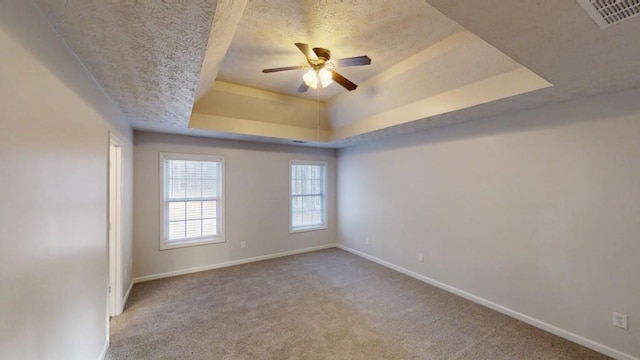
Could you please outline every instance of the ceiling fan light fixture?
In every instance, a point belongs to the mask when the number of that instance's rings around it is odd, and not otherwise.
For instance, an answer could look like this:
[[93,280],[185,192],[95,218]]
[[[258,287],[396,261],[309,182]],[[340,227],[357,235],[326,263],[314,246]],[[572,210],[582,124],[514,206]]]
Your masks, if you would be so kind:
[[331,70],[330,72],[327,68],[323,68],[317,71],[315,70],[310,70],[303,75],[303,80],[307,86],[314,89],[318,88],[319,82],[323,89],[333,83]]
[[[302,65],[263,69],[262,73],[270,73],[284,71],[313,68],[303,75],[303,82],[298,88],[298,93],[304,93],[310,88],[316,89],[320,87],[325,88],[335,81],[336,83],[349,91],[355,90],[357,85],[332,69],[339,67],[354,66],[371,65],[371,60],[367,55],[331,60],[331,53],[328,49],[322,48],[315,48],[311,49],[308,44],[300,43],[294,43],[305,56],[307,61],[307,65]],[[640,1],[640,0],[624,0],[627,1]]]

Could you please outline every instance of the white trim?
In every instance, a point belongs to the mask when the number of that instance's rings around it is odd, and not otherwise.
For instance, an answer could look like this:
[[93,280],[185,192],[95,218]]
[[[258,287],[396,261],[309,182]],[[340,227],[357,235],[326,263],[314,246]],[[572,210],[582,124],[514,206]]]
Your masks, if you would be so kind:
[[100,360],[104,360],[106,356],[106,354],[110,345],[110,305],[108,300],[107,298],[106,309],[105,330],[105,342],[101,351],[98,358]]
[[313,226],[301,227],[294,230],[290,229],[289,234],[293,234],[307,232],[319,230],[324,230],[328,229],[328,226],[326,224],[324,225]]
[[212,239],[208,237],[202,237],[204,238],[199,238],[187,240],[182,240],[176,243],[168,244],[163,242],[160,246],[160,250],[167,250],[179,248],[197,246],[210,244],[223,243],[227,241],[223,238],[214,238]]
[[321,160],[300,160],[292,159],[294,160],[290,160],[290,165],[310,165],[327,166],[328,162],[329,161]]
[[218,161],[222,162],[226,159],[221,155],[208,154],[198,153],[190,153],[168,152],[160,152],[161,159],[174,160],[182,160],[205,161]]
[[[107,335],[107,338],[103,347],[100,354],[99,355],[98,360],[104,360],[106,356],[110,343]],[[108,325],[107,328],[109,327]]]
[[125,142],[117,135],[112,132],[109,132],[110,143],[120,147],[124,146],[124,144]]
[[162,273],[144,276],[133,278],[132,283],[133,284],[165,278],[182,275],[204,271],[220,268],[238,265],[265,260],[303,253],[338,247],[337,243],[333,243],[329,244],[317,246],[294,250],[278,253],[230,261],[214,264]]
[[631,355],[586,338],[516,311],[449,285],[443,283],[399,266],[393,264],[363,252],[353,249],[339,243],[336,247],[379,264],[439,288],[474,302],[543,330],[598,352],[619,360],[640,360],[640,359]]
[[[108,316],[116,316],[121,313],[122,303],[121,288],[123,268],[122,263],[123,216],[123,204],[124,200],[123,185],[123,150],[122,141],[111,132],[109,135],[108,180],[108,189],[109,195],[108,204],[108,255],[109,263],[108,267],[109,275],[109,281],[108,286],[112,288],[110,293],[107,288],[107,294],[109,306]],[[110,193],[113,191],[115,195]]]
[[132,279],[129,286],[121,303],[122,307],[121,306],[120,312],[121,314],[124,310],[125,306],[134,284],[134,282]]
[[[294,160],[289,160],[289,175],[288,179],[289,189],[289,197],[288,201],[289,207],[289,234],[293,234],[302,232],[306,232],[320,230],[324,230],[328,228],[328,214],[327,191],[328,161],[304,160]],[[322,166],[323,168],[322,198],[323,204],[323,224],[308,226],[303,227],[293,228],[292,223],[292,197],[293,197],[291,185],[292,174],[291,170],[293,165],[307,165]]]
[[[226,242],[225,231],[225,223],[226,219],[225,208],[225,157],[220,155],[204,154],[196,154],[165,152],[159,152],[159,157],[160,205],[160,234],[159,251],[167,250],[179,248]],[[164,160],[186,160],[215,162],[219,163],[218,197],[211,200],[216,200],[218,205],[217,214],[218,234],[214,236],[210,236],[194,239],[187,239],[179,240],[169,244],[166,240],[167,224],[165,220],[167,216],[166,198],[166,179],[164,165]],[[205,198],[200,198],[197,200],[202,200]]]

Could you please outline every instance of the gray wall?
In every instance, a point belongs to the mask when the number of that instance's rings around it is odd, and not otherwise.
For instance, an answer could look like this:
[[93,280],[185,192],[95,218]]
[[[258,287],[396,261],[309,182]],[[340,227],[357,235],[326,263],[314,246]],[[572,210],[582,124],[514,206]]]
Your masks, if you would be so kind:
[[[0,139],[0,225],[3,250],[0,254],[0,359],[97,359],[106,345],[107,328],[107,162],[110,131],[124,141],[125,167],[130,168],[132,164],[132,133],[126,121],[59,38],[32,2],[10,0],[0,3],[0,47],[2,54],[0,65]],[[125,196],[124,210],[129,219],[125,220],[125,252],[130,259],[131,245],[132,180],[130,171],[124,185]]]
[[[134,141],[134,207],[134,277],[154,275],[295,250],[335,243],[336,235],[335,206],[335,150],[264,144],[142,132],[135,132]],[[160,195],[159,152],[171,152],[221,155],[225,157],[225,224],[226,242],[159,251],[160,233]],[[289,163],[290,159],[328,160],[327,188],[328,192],[328,229],[293,234],[289,234],[288,216],[289,202]],[[246,241],[247,247],[242,250],[240,241]]]
[[[640,128],[640,90],[630,92],[586,99],[496,118],[481,120],[395,138],[372,144],[341,149],[338,154],[338,203],[339,239],[342,244],[597,342],[640,357],[640,326],[633,326],[640,318]],[[612,326],[612,310],[630,315],[631,328],[627,331]],[[417,252],[424,252],[424,263],[417,260]],[[370,245],[364,243],[369,235]]]

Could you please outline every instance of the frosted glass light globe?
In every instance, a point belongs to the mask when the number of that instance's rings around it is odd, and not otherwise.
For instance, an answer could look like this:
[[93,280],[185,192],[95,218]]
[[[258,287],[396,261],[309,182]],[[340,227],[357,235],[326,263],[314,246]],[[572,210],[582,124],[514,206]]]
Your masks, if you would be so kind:
[[323,68],[318,71],[314,70],[309,71],[303,75],[303,80],[308,87],[316,89],[318,86],[318,79],[323,89],[333,82],[332,75],[331,71],[330,71],[325,68]]

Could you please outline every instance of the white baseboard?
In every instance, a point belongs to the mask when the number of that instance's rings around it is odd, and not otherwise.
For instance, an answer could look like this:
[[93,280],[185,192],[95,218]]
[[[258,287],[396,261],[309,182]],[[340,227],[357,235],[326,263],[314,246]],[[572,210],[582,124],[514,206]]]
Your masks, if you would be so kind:
[[132,289],[135,282],[132,279],[123,299],[121,303],[122,307],[120,310],[120,312],[121,314],[124,310],[127,301]]
[[640,360],[640,358],[630,355],[579,335],[570,332],[529,316],[464,291],[425,276],[370,255],[348,247],[339,243],[337,247],[344,250],[409,276],[457,295],[501,313],[558,336],[596,351],[619,360]]
[[104,360],[106,356],[109,346],[109,341],[108,336],[107,338],[104,345],[102,350],[99,356],[98,360]]
[[202,266],[168,272],[156,274],[133,278],[132,285],[138,283],[176,276],[215,269],[249,263],[259,261],[297,254],[314,251],[337,247],[339,244],[334,243],[300,249],[284,252],[236,260],[214,264]]

